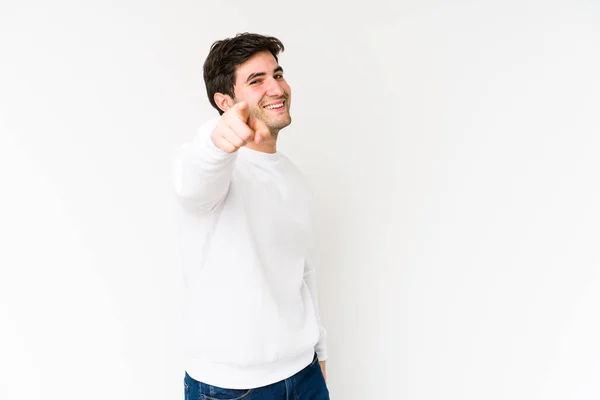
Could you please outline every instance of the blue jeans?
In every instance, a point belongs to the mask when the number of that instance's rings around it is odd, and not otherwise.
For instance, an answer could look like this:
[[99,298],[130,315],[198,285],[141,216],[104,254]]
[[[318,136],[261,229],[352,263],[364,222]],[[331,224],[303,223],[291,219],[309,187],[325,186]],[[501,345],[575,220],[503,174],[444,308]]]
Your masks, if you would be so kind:
[[236,389],[226,389],[206,384],[195,380],[189,376],[186,371],[184,382],[185,400],[329,400],[329,393],[316,355],[315,353],[312,363],[294,375],[284,380],[265,386],[257,388],[240,390]]

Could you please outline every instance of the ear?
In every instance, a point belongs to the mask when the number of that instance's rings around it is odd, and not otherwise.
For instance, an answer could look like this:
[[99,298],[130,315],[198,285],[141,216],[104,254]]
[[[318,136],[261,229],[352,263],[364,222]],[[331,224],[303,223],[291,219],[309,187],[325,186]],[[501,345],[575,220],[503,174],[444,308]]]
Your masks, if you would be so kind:
[[216,104],[221,110],[225,112],[234,105],[234,102],[232,98],[228,95],[217,92],[217,93],[214,94],[214,100]]

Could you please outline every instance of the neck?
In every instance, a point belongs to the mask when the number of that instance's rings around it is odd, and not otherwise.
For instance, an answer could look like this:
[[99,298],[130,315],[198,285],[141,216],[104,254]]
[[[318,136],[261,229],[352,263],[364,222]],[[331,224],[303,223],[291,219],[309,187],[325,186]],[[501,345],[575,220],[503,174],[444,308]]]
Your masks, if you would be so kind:
[[263,138],[263,141],[259,144],[252,142],[247,143],[245,147],[260,152],[273,154],[276,153],[276,144],[277,140],[278,132],[275,133],[271,132],[271,136]]

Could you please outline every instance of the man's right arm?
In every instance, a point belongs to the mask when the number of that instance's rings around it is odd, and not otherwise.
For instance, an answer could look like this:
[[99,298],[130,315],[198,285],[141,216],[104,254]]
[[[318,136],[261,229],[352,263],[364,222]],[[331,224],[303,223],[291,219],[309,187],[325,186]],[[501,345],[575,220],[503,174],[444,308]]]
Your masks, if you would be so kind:
[[211,132],[216,128],[219,118],[207,122],[201,127],[191,142],[183,146],[175,158],[173,172],[173,182],[175,193],[182,205],[201,213],[209,212],[226,194],[230,183],[236,157],[236,153],[228,153],[216,147],[211,138]]
[[[209,121],[202,126],[192,142],[182,147],[174,162],[174,175],[173,180],[175,192],[182,205],[199,213],[207,213],[224,198],[228,190],[232,175],[236,157],[237,150],[251,141],[260,141],[262,137],[268,133],[268,128],[264,123],[254,120],[249,113],[248,104],[242,101],[229,108],[220,118]],[[254,129],[250,128],[249,123]]]

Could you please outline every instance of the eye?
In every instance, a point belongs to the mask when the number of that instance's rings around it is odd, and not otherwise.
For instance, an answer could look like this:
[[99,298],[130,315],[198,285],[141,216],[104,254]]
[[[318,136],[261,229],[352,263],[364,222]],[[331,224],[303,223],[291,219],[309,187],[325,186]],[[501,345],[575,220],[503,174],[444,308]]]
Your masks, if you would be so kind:
[[283,74],[276,74],[275,77],[277,79],[281,79],[283,78]]
[[248,84],[252,85],[256,84],[260,81],[258,80],[254,80],[252,81]]

